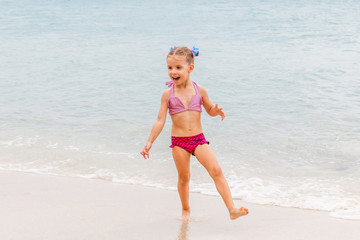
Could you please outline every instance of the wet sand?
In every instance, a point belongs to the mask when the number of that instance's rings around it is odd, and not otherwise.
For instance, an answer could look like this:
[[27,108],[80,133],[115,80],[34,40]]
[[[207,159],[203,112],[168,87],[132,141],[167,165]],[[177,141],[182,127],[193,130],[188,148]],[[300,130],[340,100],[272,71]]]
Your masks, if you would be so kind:
[[360,221],[344,220],[330,217],[327,212],[258,205],[235,201],[237,206],[245,205],[251,213],[247,216],[231,221],[221,198],[190,193],[190,202],[192,214],[192,220],[188,223],[177,220],[181,213],[180,202],[176,191],[170,191],[134,185],[128,185],[98,180],[52,176],[18,172],[0,171],[0,227],[0,238],[5,240],[76,239],[96,240],[101,239],[112,240],[127,239],[176,239],[189,240],[216,239],[287,240],[305,239],[328,240],[342,239],[351,240],[359,239],[360,233]]

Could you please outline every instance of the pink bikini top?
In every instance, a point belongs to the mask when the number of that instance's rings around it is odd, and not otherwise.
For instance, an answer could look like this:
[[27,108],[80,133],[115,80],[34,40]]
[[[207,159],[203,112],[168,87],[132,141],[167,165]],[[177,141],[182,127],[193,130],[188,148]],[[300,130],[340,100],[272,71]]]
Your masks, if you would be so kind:
[[201,106],[203,103],[203,101],[198,88],[197,84],[194,82],[193,83],[196,93],[192,98],[188,108],[185,108],[184,104],[181,101],[178,97],[174,96],[174,83],[171,81],[165,83],[167,85],[171,88],[170,91],[170,96],[168,100],[168,104],[169,112],[170,115],[176,114],[181,112],[189,110],[202,112],[202,110]]

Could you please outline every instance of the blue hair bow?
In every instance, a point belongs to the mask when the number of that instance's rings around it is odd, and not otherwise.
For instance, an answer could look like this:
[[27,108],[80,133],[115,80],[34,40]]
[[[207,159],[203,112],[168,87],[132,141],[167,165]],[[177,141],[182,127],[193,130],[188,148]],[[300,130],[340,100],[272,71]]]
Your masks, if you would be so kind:
[[194,56],[198,56],[199,54],[199,48],[196,48],[194,45],[193,48],[191,50]]

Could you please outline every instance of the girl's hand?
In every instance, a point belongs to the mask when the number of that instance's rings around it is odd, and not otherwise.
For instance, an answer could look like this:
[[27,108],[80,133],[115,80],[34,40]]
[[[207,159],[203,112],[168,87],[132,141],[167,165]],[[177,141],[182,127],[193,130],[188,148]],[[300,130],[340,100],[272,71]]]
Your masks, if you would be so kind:
[[221,117],[221,121],[223,121],[226,116],[223,110],[223,108],[219,108],[218,105],[219,104],[215,104],[215,110],[218,116],[219,114]]
[[144,149],[140,152],[141,156],[142,154],[144,158],[145,159],[149,158],[149,152],[152,146],[152,143],[148,142],[145,146]]

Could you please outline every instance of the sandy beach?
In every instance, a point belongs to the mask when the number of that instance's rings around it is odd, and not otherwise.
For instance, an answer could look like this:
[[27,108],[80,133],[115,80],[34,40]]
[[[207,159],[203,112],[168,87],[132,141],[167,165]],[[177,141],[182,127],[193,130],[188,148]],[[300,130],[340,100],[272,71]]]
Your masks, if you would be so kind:
[[190,202],[192,210],[192,220],[186,224],[176,219],[180,214],[180,202],[176,191],[170,191],[134,185],[127,185],[99,180],[41,175],[28,173],[0,171],[0,180],[1,184],[0,195],[0,240],[77,239],[97,240],[102,239],[110,240],[127,239],[242,239],[274,239],[278,240],[301,239],[339,239],[354,240],[359,238],[360,232],[360,221],[343,220],[329,217],[327,212],[257,205],[236,201],[237,206],[243,205],[249,208],[251,214],[234,221],[229,220],[228,215],[221,198],[201,195],[196,193],[190,193]]

